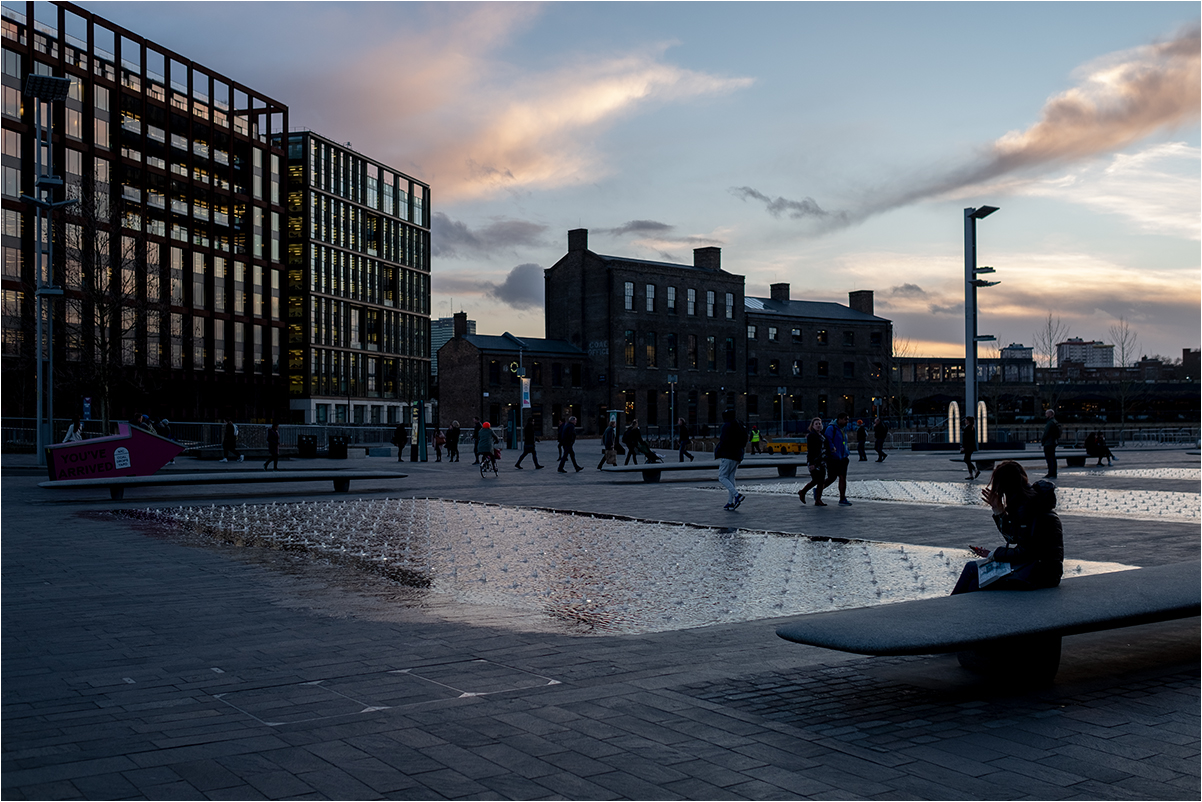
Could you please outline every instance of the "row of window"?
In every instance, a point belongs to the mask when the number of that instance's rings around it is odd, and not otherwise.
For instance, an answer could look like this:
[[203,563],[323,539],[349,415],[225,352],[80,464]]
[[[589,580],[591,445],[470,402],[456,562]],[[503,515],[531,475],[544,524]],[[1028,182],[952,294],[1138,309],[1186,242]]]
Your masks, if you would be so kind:
[[[312,395],[333,395],[375,398],[424,398],[426,394],[426,373],[428,362],[416,359],[384,357],[317,348],[309,350],[308,392]],[[303,349],[289,349],[290,395],[304,396],[306,387]]]
[[[357,206],[320,193],[313,193],[311,199],[309,239],[395,263],[410,266],[420,270],[427,270],[428,232],[391,218],[368,213]],[[305,236],[303,220],[299,213],[301,191],[293,191],[289,197],[289,229],[293,242],[298,242]]]
[[[785,328],[773,325],[763,326],[767,342],[782,342]],[[829,344],[829,331],[825,329],[814,329],[813,334],[813,343],[820,346],[825,346]],[[788,327],[789,336],[792,343],[801,345],[805,343],[802,327]],[[856,343],[856,332],[852,330],[843,330],[842,335],[842,344],[846,347],[854,347]],[[760,324],[747,324],[747,340],[756,341],[759,337]],[[878,347],[882,345],[882,332],[872,330],[869,334],[869,345]]]
[[[734,319],[736,298],[735,294],[730,292],[723,293],[721,297],[713,290],[704,292],[705,317],[712,318],[723,316],[728,320]],[[642,309],[647,312],[658,312],[657,285],[648,283],[644,285]],[[686,287],[683,303],[685,315],[698,316],[700,310],[698,290]],[[664,302],[666,312],[670,314],[678,314],[678,288],[674,286],[667,286]],[[624,310],[629,311],[636,311],[635,282],[626,281],[624,285]]]
[[[677,418],[684,418],[691,427],[700,424],[718,424],[721,409],[735,408],[736,394],[692,389],[680,395],[675,414]],[[651,389],[645,391],[645,403],[637,408],[638,394],[634,391],[625,391],[623,409],[628,420],[637,418],[641,423],[651,426],[658,426],[661,422],[661,412],[671,411],[670,396],[666,396],[661,390]],[[776,420],[780,418],[783,398],[789,399],[788,415],[801,416],[803,411],[803,399],[801,394],[771,395],[770,410],[762,410]],[[749,417],[761,415],[760,395],[749,393],[746,397],[746,412]],[[816,407],[811,413],[825,417],[829,414],[828,395],[821,394],[815,397]],[[842,395],[840,408],[844,410],[854,410],[854,395]],[[708,432],[694,430],[693,435],[707,436]],[[674,429],[676,421],[662,421],[670,424]]]
[[[309,185],[388,215],[413,222],[421,227],[425,225],[427,187],[360,157],[311,137],[308,157]],[[296,164],[304,163],[304,137],[292,135],[289,139],[289,158]],[[301,177],[294,175],[294,180]]]
[[[313,296],[309,299],[310,313],[308,341],[313,344],[413,356],[427,354],[427,322],[425,318],[394,311],[367,308],[336,300]],[[289,298],[289,342],[293,345],[303,344],[307,341],[303,325],[303,311],[304,297],[293,296]]]
[[[564,364],[557,362],[550,363],[548,371],[546,363],[534,360],[526,369],[526,375],[531,381],[532,388],[548,386],[556,388],[568,386],[578,388],[583,387],[583,366],[579,363]],[[505,383],[517,385],[520,377],[513,367],[513,363],[495,359],[488,362],[488,384],[495,386]]]
[[[430,276],[426,273],[408,269],[337,249],[314,244],[311,250],[309,291],[424,314],[429,312]],[[305,290],[299,269],[294,266],[290,268],[290,289],[298,294]]]

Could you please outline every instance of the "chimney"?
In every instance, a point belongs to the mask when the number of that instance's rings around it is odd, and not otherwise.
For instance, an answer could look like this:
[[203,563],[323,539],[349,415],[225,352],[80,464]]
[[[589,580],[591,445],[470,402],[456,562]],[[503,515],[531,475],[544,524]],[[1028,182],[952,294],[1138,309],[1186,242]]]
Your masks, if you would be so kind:
[[457,338],[466,336],[468,332],[468,322],[466,312],[458,312],[453,315],[453,336]]
[[770,290],[771,300],[775,302],[788,303],[790,300],[790,285],[787,283],[778,283],[770,285]]
[[588,229],[576,229],[568,231],[568,252],[584,251],[588,250]]
[[712,246],[694,249],[694,265],[696,268],[714,271],[721,271],[721,249],[718,247]]
[[874,306],[873,291],[869,290],[861,290],[849,292],[849,306],[852,310],[864,313],[870,315],[874,315]]

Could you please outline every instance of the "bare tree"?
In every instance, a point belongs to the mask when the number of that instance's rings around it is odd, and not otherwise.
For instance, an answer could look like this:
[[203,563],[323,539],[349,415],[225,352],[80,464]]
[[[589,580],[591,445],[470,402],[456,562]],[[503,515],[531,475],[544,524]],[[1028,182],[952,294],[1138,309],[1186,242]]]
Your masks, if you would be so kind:
[[1044,363],[1043,367],[1050,368],[1054,366],[1057,344],[1067,339],[1069,335],[1069,327],[1049,311],[1044,322],[1034,333],[1034,348],[1037,361],[1042,357]]
[[1128,408],[1137,397],[1142,394],[1144,388],[1137,374],[1132,368],[1139,352],[1139,341],[1137,332],[1131,328],[1125,317],[1120,316],[1118,321],[1107,330],[1114,346],[1118,363],[1117,380],[1112,384],[1111,395],[1118,401],[1120,417],[1120,442],[1122,437],[1122,428],[1125,424],[1128,412]]
[[913,355],[915,349],[911,340],[904,337],[898,337],[894,328],[890,348],[882,348],[879,354],[879,368],[874,365],[870,375],[870,382],[872,393],[876,397],[885,399],[885,405],[881,412],[882,418],[895,411],[899,417],[904,415],[907,398],[904,393],[904,372],[901,368],[901,364],[904,359]]
[[122,203],[109,200],[109,185],[87,178],[69,189],[80,201],[63,214],[60,229],[63,300],[64,342],[65,360],[61,361],[60,382],[80,395],[95,394],[104,432],[109,432],[114,390],[123,383],[144,384],[145,371],[138,371],[139,337],[149,324],[157,329],[157,303],[148,303],[145,290],[146,260],[139,220],[127,216]]

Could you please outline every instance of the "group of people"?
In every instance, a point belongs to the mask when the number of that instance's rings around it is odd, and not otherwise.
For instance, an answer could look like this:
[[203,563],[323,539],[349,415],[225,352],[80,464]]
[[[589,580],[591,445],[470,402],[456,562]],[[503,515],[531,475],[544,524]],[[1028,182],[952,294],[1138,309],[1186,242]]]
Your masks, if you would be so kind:
[[[839,413],[831,423],[824,426],[822,417],[815,417],[811,420],[806,437],[807,468],[811,479],[797,494],[804,505],[808,493],[812,488],[815,506],[828,506],[822,499],[822,493],[827,487],[838,482],[839,506],[852,506],[846,495],[851,450],[848,443],[846,430],[849,420],[848,413]],[[876,462],[883,462],[888,456],[884,449],[884,441],[889,429],[878,416],[874,426],[875,449],[878,455]],[[866,450],[867,433],[863,420],[858,420],[857,439],[860,461],[867,461]]]

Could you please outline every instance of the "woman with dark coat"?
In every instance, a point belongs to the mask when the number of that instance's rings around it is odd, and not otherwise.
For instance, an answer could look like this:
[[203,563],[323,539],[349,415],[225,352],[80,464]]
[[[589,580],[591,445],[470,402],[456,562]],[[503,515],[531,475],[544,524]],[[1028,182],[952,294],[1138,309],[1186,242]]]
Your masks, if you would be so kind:
[[689,458],[690,462],[694,461],[694,456],[690,453],[689,448],[691,445],[691,432],[684,418],[680,417],[678,421],[679,455],[679,462],[683,462],[686,456]]
[[453,420],[451,425],[447,430],[445,434],[447,450],[448,462],[452,461],[456,462],[460,462],[459,451],[459,443],[461,432],[459,424],[457,420]]
[[814,488],[815,506],[828,506],[821,500],[821,496],[825,474],[825,466],[826,444],[821,417],[814,417],[807,432],[807,467],[810,474],[810,482],[799,491],[799,497],[805,505],[806,494],[810,488]]
[[264,470],[267,470],[269,465],[273,464],[276,471],[280,470],[278,466],[280,447],[280,434],[278,422],[273,422],[267,433],[267,443],[269,455],[264,464]]
[[975,420],[971,415],[964,418],[964,425],[961,438],[964,456],[964,461],[968,469],[968,481],[973,480],[979,476],[981,472],[975,465],[972,459],[977,443],[977,437],[975,429]]
[[630,424],[623,434],[622,439],[627,449],[627,455],[624,464],[628,466],[633,458],[634,465],[638,465],[637,455],[639,451],[639,446],[642,438],[637,419],[630,422]]
[[998,465],[993,472],[989,485],[982,490],[982,498],[992,509],[994,522],[1007,544],[991,551],[977,546],[969,546],[977,556],[988,559],[967,563],[953,591],[952,595],[979,590],[1026,590],[1059,586],[1063,571],[1063,534],[1061,521],[1055,511],[1055,485],[1047,480],[1030,485],[1026,472],[1018,462],[1006,461]]

